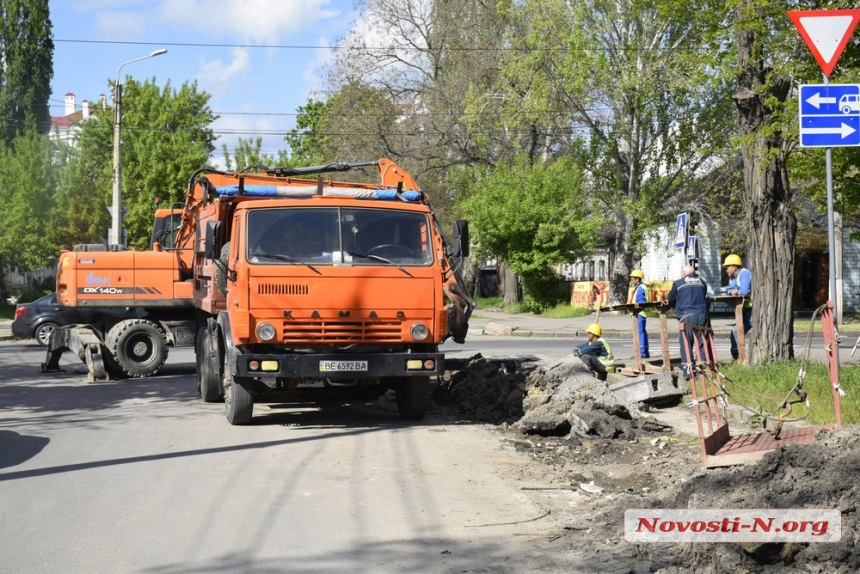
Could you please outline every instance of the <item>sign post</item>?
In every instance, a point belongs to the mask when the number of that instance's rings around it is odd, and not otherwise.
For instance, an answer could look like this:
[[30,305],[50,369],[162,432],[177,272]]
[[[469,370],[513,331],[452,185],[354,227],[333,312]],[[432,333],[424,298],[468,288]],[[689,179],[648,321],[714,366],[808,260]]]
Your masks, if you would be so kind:
[[[824,120],[824,114],[814,114],[806,119],[813,122],[807,127],[808,148],[816,141],[820,147],[825,145],[829,252],[829,279],[830,299],[833,305],[834,327],[838,327],[841,308],[836,279],[836,250],[833,199],[832,168],[832,145],[856,145],[853,134],[860,131],[860,125],[854,125],[848,119],[854,115],[854,99],[860,99],[860,88],[855,92],[854,87],[833,85],[834,93],[829,92],[829,77],[835,67],[840,56],[860,20],[860,9],[834,10],[788,11],[788,15],[792,20],[824,73],[824,92],[816,91],[821,94],[817,106],[810,99],[814,97],[810,91],[805,103],[815,107],[822,106],[832,106],[846,117]],[[806,147],[804,140],[804,109],[810,114],[810,108],[804,108],[804,93],[800,91],[800,145]],[[837,381],[838,377],[838,341],[834,350]],[[860,122],[860,102],[857,102],[858,118]],[[839,139],[833,142],[837,135],[837,121]]]

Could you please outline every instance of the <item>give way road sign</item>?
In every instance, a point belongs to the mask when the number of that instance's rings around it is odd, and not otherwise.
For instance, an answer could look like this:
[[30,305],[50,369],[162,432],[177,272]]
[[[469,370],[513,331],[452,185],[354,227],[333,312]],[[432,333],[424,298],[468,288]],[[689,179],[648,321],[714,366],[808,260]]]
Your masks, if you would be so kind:
[[801,85],[799,91],[800,102],[799,111],[800,143],[801,147],[839,147],[860,146],[860,84],[825,84],[823,85]]

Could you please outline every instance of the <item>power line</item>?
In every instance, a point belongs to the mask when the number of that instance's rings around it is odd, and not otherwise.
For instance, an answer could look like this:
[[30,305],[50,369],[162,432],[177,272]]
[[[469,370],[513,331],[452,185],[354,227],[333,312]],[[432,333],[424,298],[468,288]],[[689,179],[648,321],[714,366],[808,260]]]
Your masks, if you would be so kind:
[[[113,45],[159,46],[182,47],[243,48],[254,49],[316,50],[324,49],[336,51],[341,50],[347,51],[352,50],[376,52],[385,51],[407,52],[412,51],[424,52],[431,51],[429,48],[409,45],[373,46],[359,45],[313,45],[291,44],[243,44],[219,43],[152,42],[112,40],[91,40],[67,38],[63,39],[54,39],[53,43],[65,43]],[[447,46],[444,50],[454,52],[550,52],[554,51],[585,52],[608,49],[604,46],[576,48],[566,45],[541,47],[505,46],[471,47],[467,46],[455,47]],[[658,46],[651,48],[627,47],[612,46],[613,51],[626,52],[653,52],[678,51],[664,46]]]

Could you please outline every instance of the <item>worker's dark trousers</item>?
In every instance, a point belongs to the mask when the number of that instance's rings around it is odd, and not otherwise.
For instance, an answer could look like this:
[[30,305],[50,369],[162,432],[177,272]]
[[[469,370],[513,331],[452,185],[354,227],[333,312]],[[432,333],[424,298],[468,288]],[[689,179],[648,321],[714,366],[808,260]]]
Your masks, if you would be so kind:
[[595,377],[602,381],[607,381],[607,371],[604,365],[599,360],[597,356],[593,355],[581,355],[580,358],[590,371],[594,371]]

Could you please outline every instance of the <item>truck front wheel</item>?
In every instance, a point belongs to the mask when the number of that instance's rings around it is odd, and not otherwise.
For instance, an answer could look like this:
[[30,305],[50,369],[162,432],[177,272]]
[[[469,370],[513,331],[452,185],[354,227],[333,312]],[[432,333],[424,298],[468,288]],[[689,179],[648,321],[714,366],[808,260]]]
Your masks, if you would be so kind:
[[395,389],[395,393],[398,410],[401,418],[409,420],[422,420],[425,416],[429,405],[430,393],[429,376],[420,376],[418,377],[406,377],[397,382]]
[[223,369],[224,374],[223,378],[225,409],[226,417],[229,423],[233,425],[243,425],[248,424],[251,420],[253,412],[253,379],[240,377],[234,377],[229,371],[228,365],[224,364]]
[[211,403],[223,400],[224,392],[222,386],[223,375],[222,370],[222,354],[219,336],[214,332],[211,323],[199,328],[195,343],[195,349],[197,368],[197,378],[198,390],[203,401]]
[[105,340],[105,345],[112,357],[112,363],[125,375],[136,378],[150,376],[156,374],[166,361],[168,353],[166,337],[161,328],[156,324],[150,321],[142,319],[130,319],[119,322],[108,331]]

